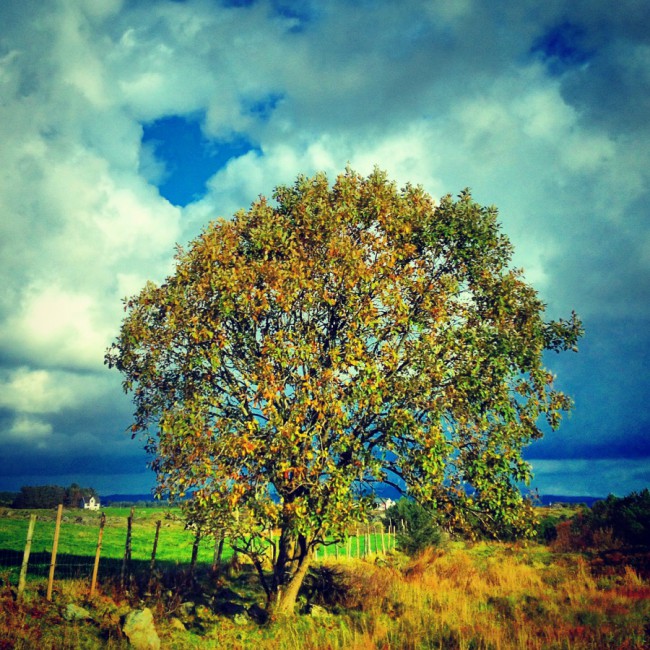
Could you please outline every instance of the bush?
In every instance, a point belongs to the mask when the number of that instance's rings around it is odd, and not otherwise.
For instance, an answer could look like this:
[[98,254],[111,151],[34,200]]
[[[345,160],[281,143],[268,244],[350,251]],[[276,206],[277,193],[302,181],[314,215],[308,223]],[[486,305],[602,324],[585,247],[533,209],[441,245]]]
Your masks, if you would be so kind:
[[319,565],[311,568],[303,584],[301,591],[306,598],[309,604],[325,605],[330,607],[343,605],[348,597],[350,589],[346,574],[339,568],[329,565]]
[[436,518],[436,513],[410,500],[403,498],[386,511],[385,519],[387,524],[392,524],[397,531],[396,538],[398,548],[410,556],[416,554],[427,548],[439,546],[442,540],[442,532]]

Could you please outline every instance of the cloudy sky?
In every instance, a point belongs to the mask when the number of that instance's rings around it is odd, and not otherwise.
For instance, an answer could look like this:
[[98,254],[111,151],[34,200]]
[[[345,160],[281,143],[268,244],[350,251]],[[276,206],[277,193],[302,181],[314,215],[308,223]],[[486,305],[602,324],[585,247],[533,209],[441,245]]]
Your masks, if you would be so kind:
[[516,261],[547,304],[549,318],[579,312],[587,332],[578,353],[548,357],[561,387],[575,397],[576,409],[560,428],[527,450],[539,492],[572,495],[621,495],[650,486],[650,400],[648,396],[650,321],[650,15],[646,0],[544,0],[399,0],[159,0],[1,0],[0,13],[0,490],[18,490],[21,485],[78,482],[106,493],[148,492],[154,481],[139,443],[126,434],[132,404],[121,390],[119,374],[104,367],[103,356],[123,317],[121,299],[138,291],[148,278],[160,282],[171,270],[175,242],[188,243],[212,217],[229,216],[278,184],[321,169],[334,176],[348,164],[365,174],[376,164],[397,181],[420,183],[435,197],[470,186],[477,201],[498,206],[504,230],[515,244]]

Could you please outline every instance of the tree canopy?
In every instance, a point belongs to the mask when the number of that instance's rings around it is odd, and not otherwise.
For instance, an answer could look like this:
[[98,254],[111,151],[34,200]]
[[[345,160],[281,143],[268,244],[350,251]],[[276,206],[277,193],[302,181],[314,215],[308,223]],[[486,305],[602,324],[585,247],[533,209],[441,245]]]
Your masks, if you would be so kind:
[[[571,401],[553,386],[554,376],[543,366],[544,351],[575,349],[582,328],[578,319],[544,321],[545,306],[519,270],[510,268],[512,246],[497,222],[497,209],[476,204],[468,190],[435,201],[420,187],[408,184],[401,190],[378,169],[365,178],[348,168],[330,187],[326,175],[299,176],[293,185],[276,187],[273,202],[261,197],[230,220],[215,220],[186,248],[177,251],[175,272],[159,286],[151,283],[125,302],[126,318],[105,360],[124,374],[124,388],[135,400],[133,436],[144,431],[161,495],[180,496],[193,491],[193,511],[203,525],[233,525],[233,512],[240,516],[239,548],[254,560],[271,601],[285,584],[282,609],[289,609],[308,565],[310,551],[327,537],[340,535],[371,508],[377,485],[390,484],[442,512],[455,527],[469,520],[495,536],[503,526],[526,532],[531,509],[517,487],[530,479],[530,467],[522,457],[523,446],[542,435],[543,420],[555,428]],[[280,530],[271,576],[263,570],[271,529]]]

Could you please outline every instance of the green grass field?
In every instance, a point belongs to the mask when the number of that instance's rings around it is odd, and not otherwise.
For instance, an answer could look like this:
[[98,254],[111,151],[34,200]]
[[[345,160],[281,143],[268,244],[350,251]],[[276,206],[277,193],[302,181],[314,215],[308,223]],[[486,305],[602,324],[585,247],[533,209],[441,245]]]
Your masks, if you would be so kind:
[[[50,558],[54,537],[56,512],[49,510],[6,510],[0,513],[0,567],[17,576],[26,541],[30,514],[35,514],[37,518],[32,541],[28,576],[44,576],[49,570]],[[156,554],[156,562],[161,565],[178,564],[190,564],[195,533],[184,529],[177,510],[158,508],[135,510],[132,528],[131,547],[133,564],[149,563],[151,559],[157,521],[162,520]],[[63,513],[58,545],[57,562],[57,576],[64,577],[89,574],[92,570],[99,534],[101,513],[66,508]],[[127,533],[127,520],[130,508],[109,508],[104,509],[106,520],[101,549],[100,572],[114,572],[124,556]],[[208,536],[200,542],[197,562],[202,563],[211,563],[214,555],[214,538]],[[225,561],[232,553],[227,544],[222,556]]]
[[[156,562],[159,566],[190,565],[195,532],[185,529],[178,508],[135,508],[132,526],[131,557],[133,566],[147,567],[151,559],[157,520],[162,521],[156,553]],[[16,510],[0,509],[0,570],[10,572],[12,583],[17,580],[26,540],[30,515],[35,514],[37,518],[32,542],[28,576],[35,577],[48,575],[54,536],[56,510]],[[90,575],[97,547],[101,513],[64,508],[58,546],[57,563],[57,577],[62,578]],[[125,551],[129,508],[108,507],[103,510],[106,518],[101,550],[100,575],[113,575],[120,570]],[[318,559],[356,557],[388,550],[394,546],[394,539],[376,532],[366,535],[361,529],[359,537],[351,536],[347,542],[321,547],[317,553]],[[215,548],[215,537],[206,537],[200,541],[197,564],[212,564]],[[226,562],[232,555],[232,549],[225,543],[221,559]]]

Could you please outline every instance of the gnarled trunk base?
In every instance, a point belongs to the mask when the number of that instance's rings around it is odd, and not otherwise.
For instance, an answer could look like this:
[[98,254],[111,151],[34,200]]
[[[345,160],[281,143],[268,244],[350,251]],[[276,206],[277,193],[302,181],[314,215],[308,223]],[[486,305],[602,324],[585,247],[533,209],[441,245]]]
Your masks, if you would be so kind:
[[303,558],[296,572],[289,582],[284,590],[280,591],[276,604],[271,608],[274,614],[282,616],[293,615],[299,591],[301,587],[310,565],[310,557],[307,553]]

